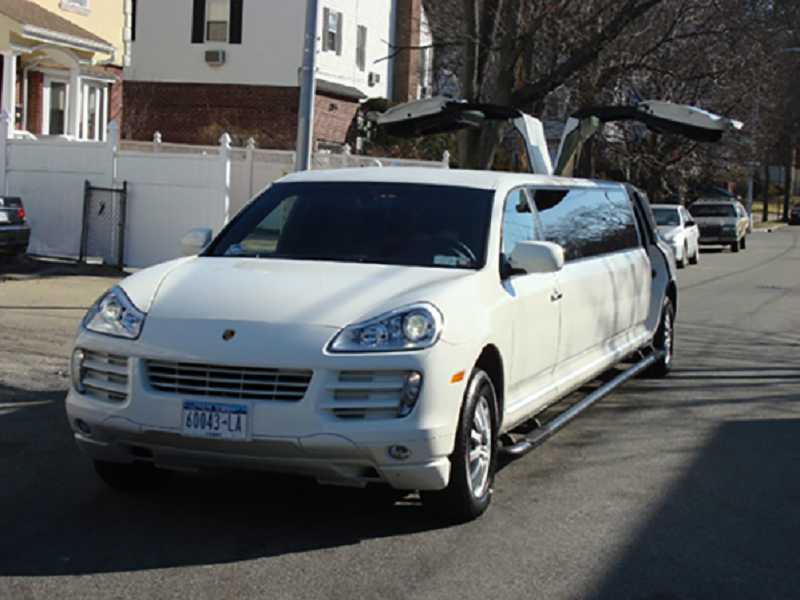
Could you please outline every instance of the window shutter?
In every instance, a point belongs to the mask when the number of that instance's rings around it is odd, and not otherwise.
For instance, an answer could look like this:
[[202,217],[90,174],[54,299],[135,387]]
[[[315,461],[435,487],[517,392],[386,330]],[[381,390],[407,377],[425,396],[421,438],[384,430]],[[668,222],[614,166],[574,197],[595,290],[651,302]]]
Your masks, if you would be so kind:
[[243,0],[230,0],[230,24],[229,43],[234,44],[242,44],[243,15]]
[[323,25],[322,29],[323,33],[322,38],[322,50],[325,51],[330,50],[329,43],[328,29],[329,27],[330,11],[328,8],[324,8],[323,15]]
[[137,0],[132,0],[131,5],[131,41],[135,41],[136,39],[137,8]]
[[343,22],[343,18],[342,13],[337,13],[337,21],[336,44],[336,51],[337,55],[342,55],[342,43],[343,39],[342,36]]
[[206,7],[206,0],[194,0],[193,5],[192,30],[192,35],[191,40],[193,44],[204,43],[205,33]]

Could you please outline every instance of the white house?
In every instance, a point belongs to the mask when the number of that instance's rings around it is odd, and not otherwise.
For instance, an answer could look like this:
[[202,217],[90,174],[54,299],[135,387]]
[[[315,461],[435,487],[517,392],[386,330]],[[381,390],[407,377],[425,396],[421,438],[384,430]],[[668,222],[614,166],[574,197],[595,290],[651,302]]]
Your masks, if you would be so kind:
[[[222,131],[230,133],[236,142],[253,136],[261,147],[293,149],[295,143],[306,6],[305,0],[137,0],[134,4],[130,65],[125,69],[125,120],[123,135],[128,138],[151,139],[155,130],[171,141],[189,143],[215,143]],[[426,34],[422,0],[319,0],[318,28],[317,85],[314,137],[318,145],[340,145],[352,138],[359,101],[371,97],[390,97],[404,102],[430,92],[430,55],[418,47]],[[392,50],[393,46],[404,46],[404,51]]]

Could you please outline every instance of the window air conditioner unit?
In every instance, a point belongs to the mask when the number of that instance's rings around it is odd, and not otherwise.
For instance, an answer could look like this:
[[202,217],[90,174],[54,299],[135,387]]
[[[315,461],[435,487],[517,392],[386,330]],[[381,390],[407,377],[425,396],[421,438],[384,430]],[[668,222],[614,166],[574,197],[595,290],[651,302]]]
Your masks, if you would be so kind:
[[218,66],[225,64],[225,58],[226,58],[224,50],[205,50],[205,63],[209,65]]
[[374,86],[380,83],[380,74],[378,73],[370,72],[368,76],[368,85],[370,86]]

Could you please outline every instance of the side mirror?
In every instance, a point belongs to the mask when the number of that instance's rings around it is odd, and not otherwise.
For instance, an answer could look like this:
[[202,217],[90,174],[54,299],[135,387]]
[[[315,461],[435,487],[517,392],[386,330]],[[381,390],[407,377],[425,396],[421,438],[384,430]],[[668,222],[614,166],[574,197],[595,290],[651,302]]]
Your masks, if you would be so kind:
[[520,269],[529,274],[538,273],[554,273],[561,269],[564,263],[564,249],[559,245],[551,242],[531,241],[520,241],[515,246],[510,257],[511,266],[516,269]]
[[212,229],[199,228],[197,229],[193,229],[185,234],[180,243],[180,250],[183,255],[194,255],[198,254],[210,243],[212,236]]
[[696,224],[694,220],[687,220],[685,223],[685,228],[687,228],[695,226]]

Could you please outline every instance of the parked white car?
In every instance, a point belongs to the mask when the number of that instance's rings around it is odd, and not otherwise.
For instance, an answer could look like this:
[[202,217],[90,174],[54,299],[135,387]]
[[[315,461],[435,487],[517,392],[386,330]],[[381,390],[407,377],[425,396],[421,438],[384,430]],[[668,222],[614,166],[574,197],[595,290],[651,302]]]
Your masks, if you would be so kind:
[[662,205],[652,205],[652,209],[658,228],[659,233],[672,248],[678,268],[683,268],[687,264],[699,264],[699,229],[689,212],[682,206],[676,205]]
[[309,475],[321,482],[348,485],[386,484],[398,490],[421,490],[424,502],[444,504],[450,518],[474,519],[487,508],[501,440],[548,407],[619,362],[633,357],[641,369],[663,375],[671,369],[677,292],[668,248],[659,240],[646,201],[625,185],[537,175],[402,168],[379,168],[296,173],[280,180],[239,213],[209,244],[210,231],[196,231],[186,238],[186,250],[196,254],[135,273],[102,296],[86,315],[75,339],[67,413],[80,449],[93,460],[104,482],[123,488],[154,484],[173,469],[244,468]]

